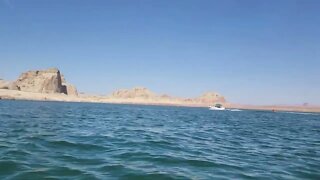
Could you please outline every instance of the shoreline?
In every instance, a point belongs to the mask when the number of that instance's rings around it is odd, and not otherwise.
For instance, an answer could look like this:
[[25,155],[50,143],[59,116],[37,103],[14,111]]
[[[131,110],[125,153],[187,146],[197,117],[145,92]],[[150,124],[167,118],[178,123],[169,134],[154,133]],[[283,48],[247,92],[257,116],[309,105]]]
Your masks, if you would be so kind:
[[[150,99],[128,98],[127,99],[121,98],[111,98],[106,96],[102,96],[86,95],[73,96],[62,94],[50,94],[38,93],[26,92],[11,90],[0,89],[0,100],[21,100],[32,101],[55,102],[62,102],[85,103],[95,103],[116,104],[139,105],[169,106],[178,107],[200,107],[205,108],[209,105],[201,103],[185,102],[179,100],[172,100]],[[316,113],[320,113],[320,107],[314,106],[306,107],[308,106],[287,106],[273,105],[275,106],[267,105],[266,106],[260,105],[244,105],[238,104],[226,103],[226,108],[230,109],[253,110],[271,111],[292,112],[301,112]]]

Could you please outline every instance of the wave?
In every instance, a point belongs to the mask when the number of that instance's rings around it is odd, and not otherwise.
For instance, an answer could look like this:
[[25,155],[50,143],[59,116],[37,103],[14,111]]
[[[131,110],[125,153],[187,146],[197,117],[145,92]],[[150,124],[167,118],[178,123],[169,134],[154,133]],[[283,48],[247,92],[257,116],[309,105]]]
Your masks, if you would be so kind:
[[242,111],[244,110],[236,109],[231,109],[228,111],[237,112]]
[[[255,111],[235,109],[228,109],[223,113],[210,113],[200,108],[156,107],[143,106],[138,108],[134,106],[85,104],[86,109],[91,111],[83,111],[78,104],[71,104],[66,108],[61,108],[61,103],[53,103],[39,102],[40,106],[44,106],[35,121],[34,102],[22,108],[18,101],[16,106],[3,103],[0,107],[0,155],[0,179],[167,179],[276,179],[281,176],[290,179],[304,179],[308,178],[319,179],[320,160],[317,155],[319,147],[319,124],[320,116],[307,116],[311,115],[320,115],[319,113],[289,112],[283,112],[271,113],[267,111]],[[282,164],[293,164],[297,168],[289,169]],[[266,171],[274,173],[265,174]],[[53,110],[58,108],[59,112]]]
[[302,112],[281,112],[284,113],[292,114],[303,115],[320,115],[320,113],[316,113]]

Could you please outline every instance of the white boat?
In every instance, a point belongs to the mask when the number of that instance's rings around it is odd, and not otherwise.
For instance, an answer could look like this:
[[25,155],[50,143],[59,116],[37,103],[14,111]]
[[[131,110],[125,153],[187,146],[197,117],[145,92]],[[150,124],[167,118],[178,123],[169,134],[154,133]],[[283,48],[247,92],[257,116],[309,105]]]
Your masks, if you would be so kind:
[[225,110],[225,106],[224,108],[222,104],[216,104],[213,106],[209,106],[209,110]]

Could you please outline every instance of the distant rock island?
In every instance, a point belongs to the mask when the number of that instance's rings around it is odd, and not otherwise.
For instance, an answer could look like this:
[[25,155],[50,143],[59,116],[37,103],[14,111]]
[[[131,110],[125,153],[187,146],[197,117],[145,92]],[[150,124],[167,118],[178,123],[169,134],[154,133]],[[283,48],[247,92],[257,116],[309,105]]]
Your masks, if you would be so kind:
[[315,112],[320,112],[320,107],[310,106],[258,106],[234,104],[227,102],[224,96],[216,92],[207,92],[198,97],[192,98],[187,98],[175,97],[165,94],[157,94],[144,87],[137,87],[130,89],[122,89],[114,91],[111,95],[88,95],[84,93],[78,93],[77,88],[73,85],[67,82],[63,74],[56,68],[51,68],[44,70],[35,70],[22,73],[17,80],[11,82],[0,78],[0,99],[28,100],[51,101],[82,102],[111,103],[134,104],[163,105],[182,106],[207,107],[216,103],[220,103],[229,108],[250,109],[267,110],[292,111]]

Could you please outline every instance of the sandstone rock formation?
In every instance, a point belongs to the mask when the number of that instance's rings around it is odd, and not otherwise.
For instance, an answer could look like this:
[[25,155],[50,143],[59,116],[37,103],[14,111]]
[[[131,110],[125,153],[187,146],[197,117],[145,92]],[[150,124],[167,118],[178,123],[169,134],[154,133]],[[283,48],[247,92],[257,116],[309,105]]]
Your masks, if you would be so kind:
[[74,85],[67,83],[65,78],[63,74],[61,74],[61,80],[63,88],[63,92],[66,94],[76,96],[78,96],[78,93],[76,87]]
[[49,68],[51,69],[43,70],[29,71],[21,74],[19,78],[14,82],[10,84],[9,89],[14,90],[18,90],[26,92],[45,93],[62,93],[70,95],[78,95],[76,88],[72,85],[65,82],[63,75],[61,75],[59,70],[56,68]]
[[6,80],[0,79],[0,89],[16,90],[20,90],[16,83],[14,82],[4,81]]
[[63,94],[64,93],[68,95],[78,96],[78,94],[77,90],[75,86],[67,83],[62,83],[63,90]]
[[2,79],[0,79],[0,89],[9,89],[10,82],[6,81]]
[[20,90],[20,87],[15,83],[17,82],[11,82],[8,87],[9,90]]
[[16,84],[21,91],[29,92],[44,93],[63,93],[60,72],[58,69],[54,68],[45,70],[37,71],[29,71],[21,74],[17,81],[15,81]]
[[213,92],[209,92],[205,93],[201,96],[195,99],[195,101],[197,101],[204,104],[220,103],[224,103],[226,102],[225,98],[221,95],[217,93]]
[[113,92],[111,96],[114,98],[122,98],[126,99],[127,98],[155,98],[156,96],[157,95],[146,88],[142,87],[135,87],[137,88],[129,89],[124,89]]
[[149,101],[151,100],[155,102],[175,103],[178,104],[194,104],[211,105],[215,103],[226,103],[226,102],[225,98],[221,95],[217,93],[213,92],[208,92],[197,98],[188,98],[184,99],[184,98],[173,97],[165,94],[161,95],[158,95],[154,93],[146,88],[142,87],[136,87],[138,88],[120,90],[113,92],[111,96],[108,97],[112,98],[126,100],[126,99],[130,100],[131,99],[137,99]]

